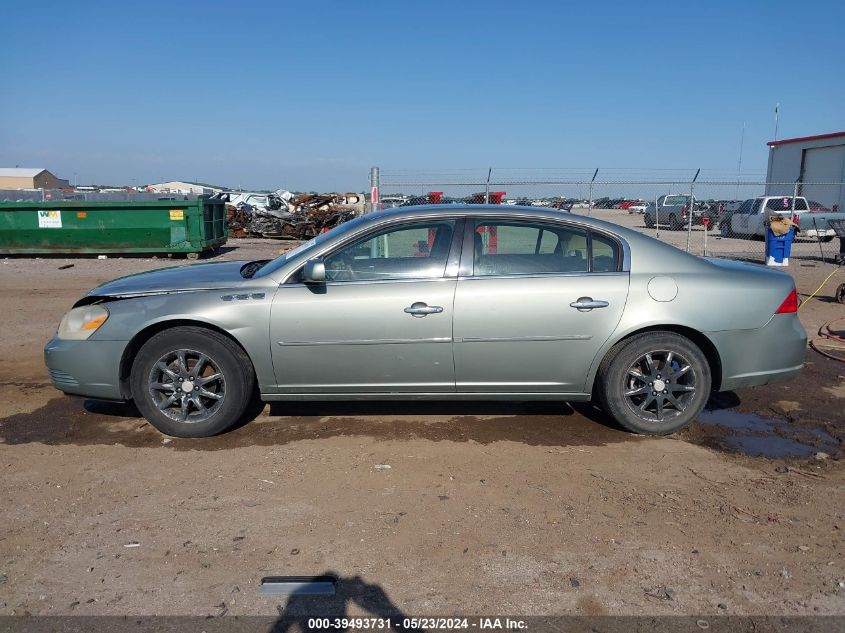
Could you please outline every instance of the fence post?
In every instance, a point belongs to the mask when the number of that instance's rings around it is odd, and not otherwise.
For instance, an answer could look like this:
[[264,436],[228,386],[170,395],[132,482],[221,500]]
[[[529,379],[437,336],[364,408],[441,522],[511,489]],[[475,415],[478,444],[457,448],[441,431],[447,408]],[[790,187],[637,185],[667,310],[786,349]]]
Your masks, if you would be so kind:
[[379,202],[379,187],[380,171],[378,167],[371,167],[370,174],[371,196],[371,212],[377,211]]
[[588,213],[588,217],[591,216],[592,209],[593,203],[593,190],[594,182],[596,178],[599,168],[596,168],[592,178],[589,185],[589,194]]
[[690,252],[692,222],[695,204],[694,201],[694,185],[701,170],[699,168],[696,173],[690,184],[689,216],[688,217],[688,229],[686,247],[686,252]]
[[488,174],[486,183],[485,188],[485,204],[489,204],[490,188],[490,182],[492,170],[492,167],[488,169]]
[[659,208],[658,204],[659,198],[659,194],[655,194],[655,223],[656,233],[655,238],[659,240]]

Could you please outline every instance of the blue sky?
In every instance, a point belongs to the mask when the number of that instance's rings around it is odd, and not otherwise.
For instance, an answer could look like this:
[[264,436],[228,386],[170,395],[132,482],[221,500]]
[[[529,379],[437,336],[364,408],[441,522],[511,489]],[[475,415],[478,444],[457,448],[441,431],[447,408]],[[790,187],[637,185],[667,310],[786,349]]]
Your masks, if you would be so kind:
[[0,101],[0,166],[38,166],[79,182],[141,183],[167,179],[193,179],[249,188],[363,190],[369,168],[443,170],[472,167],[607,167],[736,169],[742,124],[747,123],[743,170],[764,174],[775,102],[781,102],[779,138],[845,130],[845,45],[842,40],[843,2],[512,2],[244,2],[17,2],[5,7],[0,57],[3,61],[3,97]]

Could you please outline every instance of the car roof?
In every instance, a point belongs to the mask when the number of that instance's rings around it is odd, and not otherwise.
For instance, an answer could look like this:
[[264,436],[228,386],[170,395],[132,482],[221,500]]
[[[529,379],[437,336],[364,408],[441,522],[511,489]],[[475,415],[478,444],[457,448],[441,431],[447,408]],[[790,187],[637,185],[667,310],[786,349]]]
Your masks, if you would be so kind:
[[394,217],[420,217],[450,215],[463,215],[471,217],[486,216],[511,217],[515,219],[527,217],[544,217],[555,220],[574,220],[603,227],[617,227],[618,225],[595,218],[561,211],[552,207],[544,207],[524,205],[470,204],[451,203],[445,204],[412,205],[387,209],[371,213],[367,216],[374,219],[385,219]]
[[376,221],[404,218],[418,218],[452,216],[481,217],[493,217],[508,219],[547,219],[553,221],[562,221],[588,228],[594,228],[630,238],[635,238],[641,234],[618,224],[588,216],[562,211],[553,207],[543,207],[520,205],[474,204],[427,204],[390,208],[371,213],[364,217]]

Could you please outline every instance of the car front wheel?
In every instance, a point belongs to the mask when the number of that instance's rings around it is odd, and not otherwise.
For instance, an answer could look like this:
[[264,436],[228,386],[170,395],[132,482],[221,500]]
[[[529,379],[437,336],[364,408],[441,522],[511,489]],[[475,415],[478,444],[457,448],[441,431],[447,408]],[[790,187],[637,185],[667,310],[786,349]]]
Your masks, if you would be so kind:
[[177,327],[156,334],[141,347],[133,362],[130,379],[133,398],[139,411],[158,430],[168,435],[179,437],[207,437],[221,433],[239,421],[253,398],[255,379],[251,363],[247,355],[238,345],[220,333],[197,327]]
[[623,427],[636,433],[658,435],[673,433],[688,424],[701,412],[709,397],[711,386],[711,373],[706,357],[694,343],[685,337],[672,332],[647,332],[633,337],[621,343],[609,353],[599,370],[597,391],[603,408]]

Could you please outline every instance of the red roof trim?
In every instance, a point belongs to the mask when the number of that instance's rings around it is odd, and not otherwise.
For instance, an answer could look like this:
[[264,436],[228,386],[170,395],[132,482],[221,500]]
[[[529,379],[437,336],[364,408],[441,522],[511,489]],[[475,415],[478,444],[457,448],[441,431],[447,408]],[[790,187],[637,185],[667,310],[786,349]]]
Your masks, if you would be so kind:
[[832,133],[786,139],[767,142],[767,146],[772,147],[791,143],[821,140],[840,137],[845,137],[845,132],[839,132],[835,133]]

